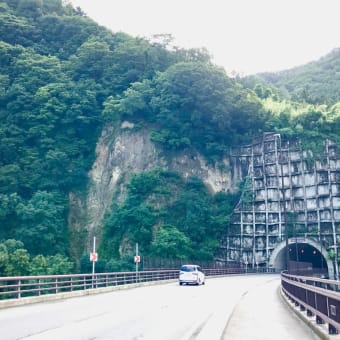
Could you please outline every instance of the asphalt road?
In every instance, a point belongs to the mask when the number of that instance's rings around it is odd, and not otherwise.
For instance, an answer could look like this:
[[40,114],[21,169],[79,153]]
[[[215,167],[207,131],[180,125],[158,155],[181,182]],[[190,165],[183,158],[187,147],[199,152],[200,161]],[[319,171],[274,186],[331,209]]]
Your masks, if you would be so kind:
[[[179,286],[177,282],[168,284],[135,288],[126,290],[23,306],[0,310],[0,340],[26,339],[39,340],[76,340],[80,339],[141,340],[210,340],[227,339],[238,340],[267,339],[255,336],[269,324],[264,321],[256,323],[256,318],[261,321],[261,310],[267,310],[273,307],[272,299],[281,304],[277,295],[273,295],[280,283],[278,276],[271,275],[257,276],[233,276],[225,278],[207,278],[205,286]],[[286,307],[274,308],[271,313],[280,313],[276,318],[266,319],[271,323],[274,319],[280,326],[284,317],[284,326],[278,328],[283,336],[290,339],[312,339],[311,333]],[[272,333],[277,329],[271,326],[272,339],[280,339]],[[261,293],[263,298],[259,299]]]

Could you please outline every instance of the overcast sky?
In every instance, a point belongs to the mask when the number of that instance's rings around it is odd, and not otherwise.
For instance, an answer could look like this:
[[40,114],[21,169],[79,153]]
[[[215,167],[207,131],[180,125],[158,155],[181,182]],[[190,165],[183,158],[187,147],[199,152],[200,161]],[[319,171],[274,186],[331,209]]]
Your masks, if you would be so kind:
[[200,47],[205,47],[212,56],[215,63],[225,68],[228,73],[234,71],[244,75],[267,71],[275,71],[286,69],[318,59],[335,48],[340,47],[340,0],[70,0],[74,7],[80,6],[86,14],[100,24],[109,28],[114,32],[122,31],[131,35],[149,38],[155,34],[171,34],[175,39],[175,45],[183,48]]

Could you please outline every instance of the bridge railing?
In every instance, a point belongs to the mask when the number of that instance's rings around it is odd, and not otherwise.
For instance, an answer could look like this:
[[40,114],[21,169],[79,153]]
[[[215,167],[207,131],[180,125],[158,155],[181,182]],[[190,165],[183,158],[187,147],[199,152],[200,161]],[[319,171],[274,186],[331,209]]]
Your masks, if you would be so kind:
[[281,275],[281,284],[282,290],[287,297],[299,308],[301,312],[305,312],[309,318],[315,318],[315,322],[318,324],[327,324],[329,334],[339,334],[340,330],[340,281],[304,276],[291,275],[284,272]]
[[94,289],[120,285],[124,285],[143,282],[173,279],[178,276],[178,270],[156,270],[154,271],[122,272],[87,274],[57,275],[31,276],[5,277],[0,277],[0,299],[20,298],[30,296],[38,296],[46,294],[55,294],[80,290]]
[[[80,290],[95,289],[121,285],[126,285],[130,284],[166,280],[177,279],[179,274],[179,270],[151,270],[145,271],[101,273],[91,274],[54,275],[34,276],[0,277],[0,300],[11,299],[19,299],[24,297],[28,297],[69,292]],[[242,268],[215,268],[203,270],[206,276],[213,276],[259,272],[268,272],[265,270],[246,270]]]

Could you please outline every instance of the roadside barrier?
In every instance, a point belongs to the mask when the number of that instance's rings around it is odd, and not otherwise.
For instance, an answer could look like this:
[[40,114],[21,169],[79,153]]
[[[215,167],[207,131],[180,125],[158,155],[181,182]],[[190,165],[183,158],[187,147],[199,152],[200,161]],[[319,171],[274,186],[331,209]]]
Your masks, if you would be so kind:
[[290,275],[285,272],[281,272],[281,287],[284,294],[299,308],[302,313],[306,313],[308,318],[315,318],[316,324],[328,324],[328,334],[339,334],[340,330],[340,281],[304,276]]
[[[99,273],[93,274],[52,275],[36,276],[0,277],[0,300],[15,299],[20,299],[26,297],[32,297],[69,292],[82,291],[92,289],[106,288],[108,287],[166,280],[178,279],[179,270],[156,270],[125,272]],[[203,269],[206,276],[217,276],[234,274],[267,273],[267,270],[247,270],[243,268],[213,268],[211,269]]]

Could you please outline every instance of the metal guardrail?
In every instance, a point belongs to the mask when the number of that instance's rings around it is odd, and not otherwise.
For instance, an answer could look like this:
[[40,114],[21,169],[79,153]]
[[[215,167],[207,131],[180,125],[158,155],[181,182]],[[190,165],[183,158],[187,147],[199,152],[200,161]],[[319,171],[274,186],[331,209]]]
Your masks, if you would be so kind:
[[339,334],[340,330],[340,281],[325,279],[321,279],[313,277],[292,275],[282,272],[281,275],[281,286],[284,293],[298,308],[299,306],[301,312],[306,312],[308,317],[315,318],[316,324],[328,324],[328,330],[329,334]]
[[4,277],[0,277],[0,299],[4,299],[19,298],[31,296],[40,296],[46,294],[55,294],[75,291],[80,290],[94,289],[106,287],[153,281],[173,279],[178,277],[178,270],[160,270],[156,271],[121,272],[90,274],[56,275],[36,276]]
[[[82,290],[102,288],[113,286],[123,285],[164,280],[178,279],[179,270],[151,270],[149,271],[127,272],[99,273],[93,274],[52,275],[36,276],[0,277],[0,300],[13,299],[19,299],[25,297],[40,296],[50,294],[55,294]],[[203,269],[206,276],[215,276],[235,274],[252,273],[269,272],[265,269],[259,270],[246,270],[242,268],[214,268],[212,269]]]

